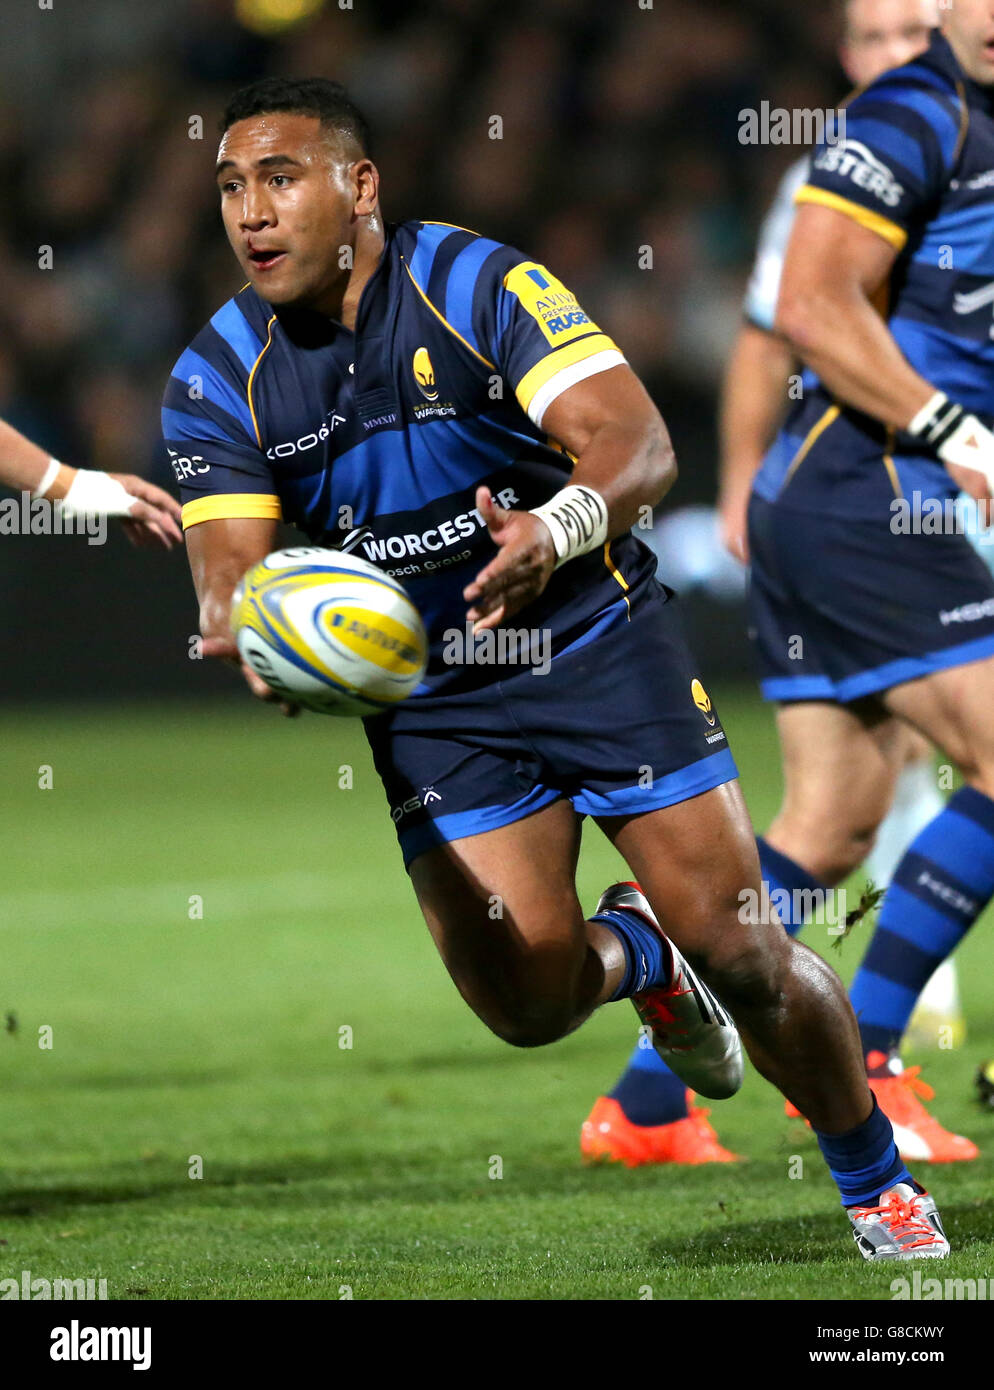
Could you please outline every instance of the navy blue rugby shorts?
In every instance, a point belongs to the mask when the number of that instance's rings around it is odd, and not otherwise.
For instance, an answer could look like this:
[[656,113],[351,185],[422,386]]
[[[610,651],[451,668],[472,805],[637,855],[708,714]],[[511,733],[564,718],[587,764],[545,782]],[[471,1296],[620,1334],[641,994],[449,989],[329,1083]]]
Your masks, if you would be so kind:
[[[738,777],[727,739],[684,638],[672,592],[653,578],[605,610],[548,662],[495,668],[497,678],[457,693],[413,698],[392,711],[364,719],[367,737],[385,790],[406,865],[435,846],[511,824],[560,799],[568,799],[579,814],[604,817],[640,814],[681,802]],[[527,608],[508,624],[527,624]]]
[[750,628],[758,660],[762,694],[773,701],[824,700],[848,703],[943,669],[994,655],[994,574],[967,535],[952,530],[937,534],[894,534],[887,515],[854,519],[827,516],[769,501],[754,493],[749,507],[750,585]]

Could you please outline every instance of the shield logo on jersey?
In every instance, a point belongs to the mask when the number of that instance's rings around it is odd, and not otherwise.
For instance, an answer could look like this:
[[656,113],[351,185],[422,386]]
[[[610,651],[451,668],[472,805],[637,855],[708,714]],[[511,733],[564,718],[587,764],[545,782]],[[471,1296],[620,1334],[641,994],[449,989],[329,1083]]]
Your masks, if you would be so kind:
[[413,372],[422,395],[428,400],[433,402],[437,400],[439,393],[436,387],[435,374],[430,357],[426,348],[422,346],[418,348],[413,357]]
[[716,721],[710,698],[699,680],[695,678],[691,684],[691,693],[695,704],[704,716],[710,726],[714,726]]

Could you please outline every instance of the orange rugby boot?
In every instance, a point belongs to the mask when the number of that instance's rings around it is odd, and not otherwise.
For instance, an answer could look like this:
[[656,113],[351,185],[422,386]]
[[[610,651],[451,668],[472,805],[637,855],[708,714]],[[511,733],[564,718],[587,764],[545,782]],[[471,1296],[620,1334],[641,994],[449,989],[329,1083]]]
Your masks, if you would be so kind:
[[737,1162],[740,1157],[722,1146],[708,1119],[709,1109],[694,1106],[694,1092],[687,1090],[688,1117],[654,1127],[635,1125],[627,1119],[619,1103],[610,1097],[599,1097],[581,1129],[580,1147],[585,1162],[609,1161],[622,1163],[629,1167],[651,1164],[673,1163],[690,1165]]

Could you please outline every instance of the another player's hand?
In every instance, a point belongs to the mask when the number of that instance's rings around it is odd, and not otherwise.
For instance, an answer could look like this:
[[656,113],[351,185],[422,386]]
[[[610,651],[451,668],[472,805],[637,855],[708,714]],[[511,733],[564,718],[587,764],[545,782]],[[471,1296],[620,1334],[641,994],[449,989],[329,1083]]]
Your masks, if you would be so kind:
[[994,523],[991,504],[992,494],[987,478],[979,471],[953,464],[946,464],[947,470],[957,485],[977,502],[979,523],[983,528],[990,528]]
[[162,489],[137,476],[122,474],[108,474],[116,481],[136,500],[123,524],[123,528],[131,543],[140,548],[164,547],[167,551],[182,543],[181,510],[178,502]]
[[295,717],[300,714],[301,707],[291,702],[270,687],[261,677],[242,661],[235,641],[228,637],[208,637],[203,639],[202,652],[204,656],[223,660],[235,669],[240,670],[250,690],[255,697],[265,702],[279,704],[281,712],[286,717]]
[[555,566],[556,554],[550,530],[541,519],[526,511],[497,508],[488,487],[479,487],[476,494],[476,505],[498,549],[498,554],[463,591],[463,597],[471,605],[466,617],[474,623],[474,632],[493,628],[539,596],[546,586]]
[[731,555],[743,564],[747,564],[749,560],[747,520],[749,495],[747,491],[740,494],[736,493],[722,499],[719,505],[719,517],[722,542]]

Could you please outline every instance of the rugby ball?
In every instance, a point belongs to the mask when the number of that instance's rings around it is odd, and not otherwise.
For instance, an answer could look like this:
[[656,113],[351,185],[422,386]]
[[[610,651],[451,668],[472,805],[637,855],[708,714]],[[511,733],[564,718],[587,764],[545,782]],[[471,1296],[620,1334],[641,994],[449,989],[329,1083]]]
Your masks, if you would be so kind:
[[320,547],[296,547],[273,552],[248,570],[233,594],[231,625],[242,660],[285,699],[324,714],[362,716],[387,710],[407,698],[424,678],[429,645],[422,619],[402,585],[360,556]]

